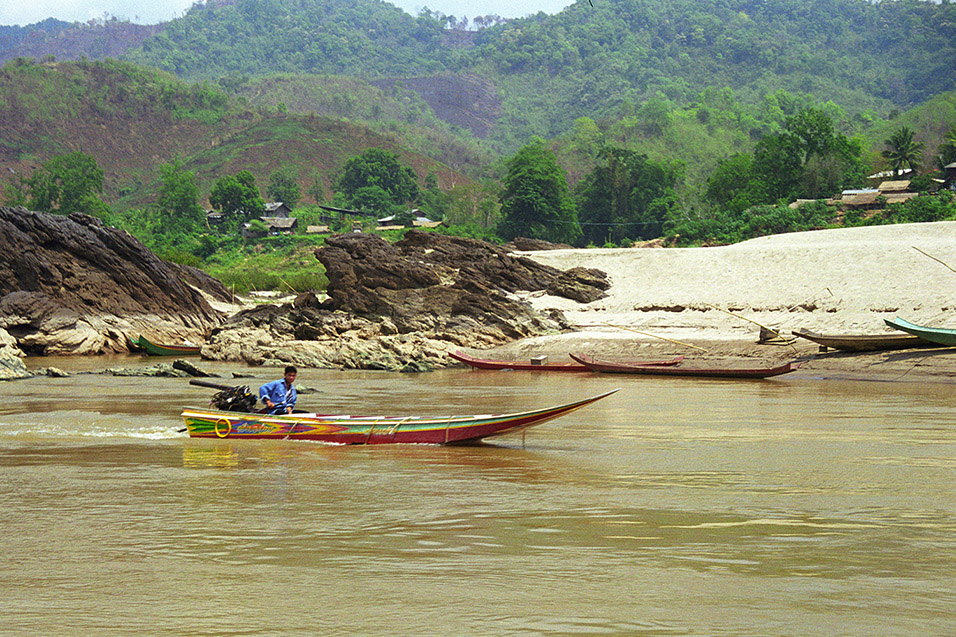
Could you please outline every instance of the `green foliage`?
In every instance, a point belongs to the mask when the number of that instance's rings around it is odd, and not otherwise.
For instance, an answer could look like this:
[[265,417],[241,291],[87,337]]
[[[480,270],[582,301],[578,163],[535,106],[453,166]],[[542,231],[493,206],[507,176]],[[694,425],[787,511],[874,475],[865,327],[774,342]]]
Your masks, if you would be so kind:
[[805,231],[825,228],[833,224],[835,210],[821,201],[805,203],[795,208],[785,205],[757,205],[737,214],[724,211],[719,211],[695,216],[674,217],[668,227],[668,236],[675,238],[680,245],[715,244],[729,244],[756,237],[787,232]]
[[941,169],[947,165],[956,162],[956,125],[948,131],[942,142],[938,145],[937,168]]
[[913,131],[904,126],[896,130],[884,143],[889,147],[882,152],[882,156],[886,159],[894,173],[901,174],[906,167],[915,171],[919,169],[922,162],[923,143],[914,140]]
[[185,169],[181,161],[177,160],[172,163],[161,166],[160,171],[162,184],[159,192],[158,203],[162,224],[159,232],[169,233],[174,232],[193,234],[205,227],[205,212],[199,204],[199,194],[195,173]]
[[576,207],[570,194],[565,175],[558,165],[553,152],[545,148],[542,140],[536,140],[523,148],[506,162],[507,170],[502,197],[501,220],[498,226],[498,233],[508,240],[519,236],[556,242],[574,243],[582,234],[578,221]]
[[648,160],[647,156],[633,151],[606,146],[600,153],[601,163],[576,188],[579,216],[583,231],[583,240],[588,243],[617,242],[627,239],[648,239],[662,236],[665,220],[676,210],[675,191],[682,177],[680,165]]
[[284,167],[275,171],[270,177],[270,182],[267,188],[267,193],[271,200],[285,203],[290,209],[294,209],[301,198],[301,193],[296,178],[296,170],[290,167]]
[[[379,207],[382,192],[392,204],[400,205],[418,201],[420,194],[415,174],[410,168],[399,163],[397,154],[378,148],[370,148],[360,155],[349,159],[345,163],[341,177],[337,181],[335,187],[337,191],[345,196],[355,208],[367,209],[353,202],[362,201],[376,202]],[[377,211],[381,208],[371,208]]]
[[243,222],[262,216],[264,212],[264,202],[255,183],[255,177],[246,169],[233,176],[228,175],[218,179],[212,189],[209,199],[210,205],[226,214],[225,226],[233,231]]
[[162,32],[144,42],[141,49],[126,56],[133,61],[163,69],[185,77],[213,77],[270,72],[306,71],[317,73],[350,73],[362,68],[377,68],[378,74],[403,75],[431,72],[453,56],[442,41],[442,22],[425,14],[416,19],[394,6],[383,2],[357,2],[346,0],[326,0],[320,3],[297,0],[258,0],[216,4],[195,4],[182,19],[170,22]]
[[385,190],[377,185],[360,187],[354,191],[348,201],[347,206],[358,210],[375,213],[384,216],[389,216],[403,209],[394,202],[392,196]]
[[103,172],[93,157],[81,152],[74,152],[69,154],[55,156],[37,169],[27,181],[27,207],[37,211],[67,214],[79,212],[105,218],[110,213],[107,205],[101,200],[100,195],[103,191]]

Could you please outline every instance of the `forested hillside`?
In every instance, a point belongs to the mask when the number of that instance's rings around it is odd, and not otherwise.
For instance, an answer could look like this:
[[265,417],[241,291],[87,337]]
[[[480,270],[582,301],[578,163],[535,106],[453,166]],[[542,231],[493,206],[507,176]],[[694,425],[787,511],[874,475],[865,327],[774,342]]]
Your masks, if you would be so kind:
[[[253,108],[236,101],[214,85],[188,83],[168,74],[114,60],[53,63],[11,62],[0,69],[0,184],[14,183],[48,158],[76,150],[93,156],[105,173],[104,191],[121,209],[153,200],[160,166],[179,158],[196,171],[201,189],[206,190],[222,173],[254,167],[262,179],[284,164],[294,165],[304,193],[317,179],[327,192],[347,158],[365,148],[383,147],[395,150],[424,175],[433,172],[444,187],[466,180],[460,174],[423,155],[404,148],[396,136],[377,133],[361,125],[322,117],[298,116],[273,108]],[[444,140],[436,133],[436,142]]]
[[297,72],[350,75],[368,78],[475,72],[497,84],[503,101],[502,115],[490,134],[511,149],[534,134],[552,136],[565,132],[577,116],[612,117],[629,105],[638,105],[658,94],[684,104],[708,87],[731,86],[741,101],[752,103],[779,89],[817,95],[855,113],[885,114],[894,106],[910,106],[956,86],[956,4],[924,2],[869,2],[865,0],[714,0],[604,0],[594,4],[581,0],[553,17],[545,14],[498,24],[454,37],[444,16],[427,12],[414,18],[381,0],[242,0],[211,6],[199,6],[127,55],[130,60],[159,67],[190,79]]

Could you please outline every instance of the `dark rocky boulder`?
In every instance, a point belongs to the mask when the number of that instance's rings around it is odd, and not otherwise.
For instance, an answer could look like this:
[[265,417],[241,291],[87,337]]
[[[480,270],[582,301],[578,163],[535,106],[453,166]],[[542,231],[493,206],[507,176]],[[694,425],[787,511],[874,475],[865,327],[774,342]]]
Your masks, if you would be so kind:
[[22,208],[0,208],[0,329],[13,338],[21,351],[31,354],[92,354],[127,351],[126,337],[144,335],[159,342],[180,342],[187,339],[201,340],[224,319],[187,280],[192,280],[221,297],[229,293],[200,273],[188,271],[160,259],[130,234],[104,225],[99,219],[81,214],[65,216],[27,211]]
[[538,239],[533,239],[522,237],[515,237],[512,241],[505,245],[506,248],[518,251],[538,251],[564,249],[571,249],[572,246],[565,244],[558,244]]
[[563,272],[551,282],[547,289],[548,294],[565,297],[583,303],[590,303],[605,296],[605,291],[610,288],[611,284],[605,272],[592,268],[577,267]]
[[608,284],[598,271],[585,271],[572,276],[485,242],[412,230],[400,241],[392,245],[380,237],[358,233],[334,235],[315,254],[326,269],[328,299],[321,302],[312,294],[300,295],[293,304],[264,306],[242,312],[213,332],[203,356],[262,364],[296,363],[302,365],[417,371],[447,364],[447,350],[460,347],[488,347],[526,337],[569,329],[561,314],[543,317],[514,293],[553,290],[570,298],[599,298]]

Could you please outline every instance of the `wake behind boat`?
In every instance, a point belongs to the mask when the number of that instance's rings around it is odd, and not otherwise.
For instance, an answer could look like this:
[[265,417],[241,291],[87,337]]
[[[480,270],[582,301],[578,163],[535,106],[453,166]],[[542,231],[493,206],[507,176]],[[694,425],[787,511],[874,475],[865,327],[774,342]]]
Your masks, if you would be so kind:
[[571,353],[571,357],[595,372],[677,376],[724,378],[765,378],[784,374],[793,371],[793,367],[790,362],[774,367],[748,368],[726,367],[699,368],[680,366],[667,367],[657,366],[635,365],[631,363],[621,362],[600,361],[589,356]]
[[[539,371],[582,372],[591,371],[588,367],[576,361],[556,363],[532,361],[510,361],[483,359],[476,358],[462,352],[457,351],[447,354],[452,358],[477,369],[492,370]],[[684,358],[682,355],[672,359],[656,361],[637,362],[633,364],[646,365],[671,366],[679,364]]]
[[301,414],[273,415],[224,411],[196,408],[186,408],[181,412],[190,437],[203,438],[308,440],[344,444],[384,444],[393,443],[452,444],[473,443],[485,438],[520,431],[570,413],[619,391],[615,389],[608,392],[563,405],[536,410],[510,414],[427,417],[413,416],[381,417],[361,417],[346,415]]

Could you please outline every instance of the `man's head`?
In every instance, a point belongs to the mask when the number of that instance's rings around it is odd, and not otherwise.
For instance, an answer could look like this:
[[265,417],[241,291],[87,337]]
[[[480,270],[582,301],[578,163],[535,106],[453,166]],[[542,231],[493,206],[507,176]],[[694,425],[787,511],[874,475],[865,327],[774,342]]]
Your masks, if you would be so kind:
[[287,384],[291,385],[295,380],[297,375],[297,371],[296,367],[292,366],[287,366],[284,371],[284,379]]

